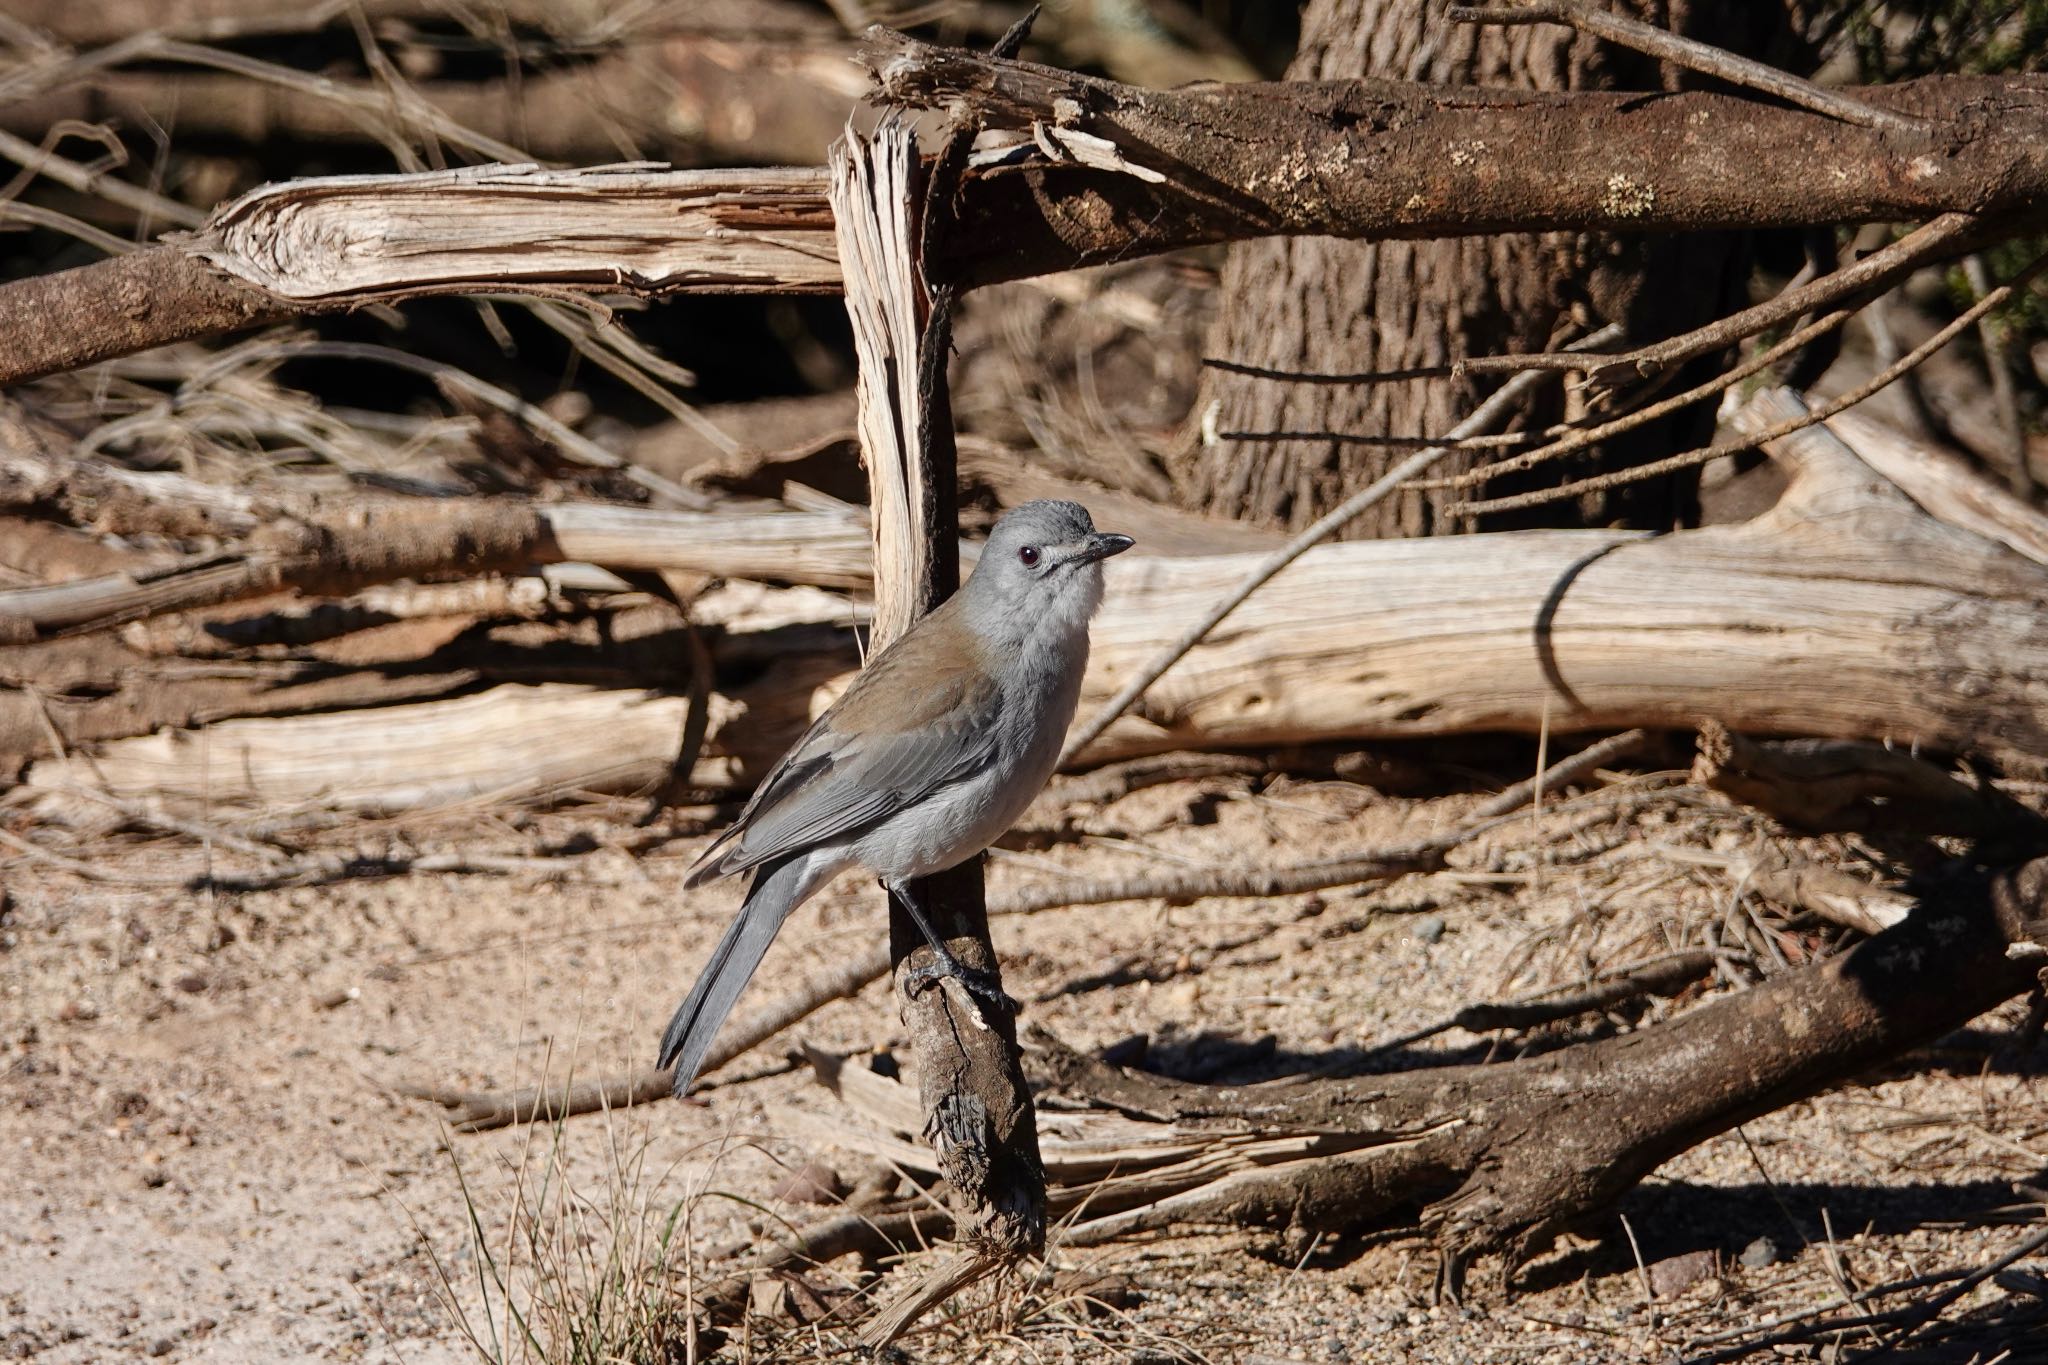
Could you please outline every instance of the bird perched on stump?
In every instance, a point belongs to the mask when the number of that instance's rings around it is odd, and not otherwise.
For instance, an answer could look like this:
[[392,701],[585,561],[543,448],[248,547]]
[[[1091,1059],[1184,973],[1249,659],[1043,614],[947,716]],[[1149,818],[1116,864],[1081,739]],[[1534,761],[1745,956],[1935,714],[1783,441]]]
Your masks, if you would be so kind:
[[936,961],[905,983],[914,992],[950,975],[974,992],[1001,999],[993,983],[956,960],[909,891],[913,880],[946,870],[980,853],[1021,815],[1051,775],[1076,706],[1087,659],[1089,623],[1104,592],[1101,562],[1134,544],[1127,535],[1096,531],[1087,510],[1072,501],[1040,500],[1022,504],[998,521],[963,588],[878,654],[767,776],[736,820],[699,858],[685,879],[686,888],[746,870],[753,874],[744,902],[665,1032],[659,1065],[674,1066],[674,1094],[687,1093],[720,1027],[791,911],[842,871],[859,865],[875,873],[931,944]]

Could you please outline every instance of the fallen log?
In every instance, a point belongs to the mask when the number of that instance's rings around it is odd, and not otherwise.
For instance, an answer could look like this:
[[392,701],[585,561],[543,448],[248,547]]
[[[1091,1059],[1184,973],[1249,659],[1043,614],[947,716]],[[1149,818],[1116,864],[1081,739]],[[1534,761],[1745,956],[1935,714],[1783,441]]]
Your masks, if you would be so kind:
[[[914,41],[875,30],[866,51],[883,97],[904,106],[950,108],[1014,141],[972,167],[953,203],[933,272],[964,288],[1203,244],[1274,235],[1415,238],[1532,230],[1680,231],[1813,225],[1971,214],[1983,220],[1951,252],[2011,234],[2001,215],[2032,213],[2048,182],[2048,85],[2034,77],[1940,77],[1855,92],[1892,117],[1877,128],[1725,93],[1456,91],[1392,82],[1241,83],[1158,92]],[[574,172],[488,166],[410,176],[336,177],[273,186],[233,203],[197,234],[95,264],[0,286],[0,386],[179,340],[427,292],[639,293],[836,290],[839,278],[822,170],[667,172],[641,166]],[[1770,176],[1729,176],[1729,165],[1773,167]]]
[[73,633],[292,590],[326,596],[419,576],[518,572],[537,564],[595,562],[620,570],[670,570],[847,588],[871,581],[865,514],[853,507],[797,512],[772,504],[739,504],[715,513],[600,503],[542,503],[500,498],[434,499],[360,496],[338,501],[287,495],[256,496],[168,475],[138,474],[98,460],[62,461],[32,453],[0,450],[0,508],[54,509],[95,530],[240,534],[238,548],[50,584],[0,590],[0,642],[15,643],[61,633]]
[[[1318,546],[1278,576],[1182,661],[1082,756],[1085,763],[1177,749],[1438,735],[1491,730],[1564,733],[1637,727],[1691,729],[1710,719],[1747,734],[1872,740],[2029,766],[2048,762],[2048,638],[2037,627],[2048,592],[2048,570],[1972,533],[1935,520],[1820,428],[1772,443],[1793,478],[1779,505],[1749,523],[1650,537],[1609,531],[1541,532]],[[1080,713],[1085,717],[1245,572],[1258,555],[1169,558],[1130,554],[1112,562]],[[803,652],[715,704],[698,786],[744,785],[843,684],[855,658],[849,639],[835,653]],[[714,573],[743,537],[755,572],[801,577],[804,561],[780,527],[814,527],[815,513],[749,516],[694,565]],[[365,711],[352,743],[379,747],[393,790],[431,787]],[[128,769],[129,739],[99,749],[99,767],[116,783],[171,780],[160,756]],[[580,545],[592,558],[681,554],[687,541],[621,538],[614,549]],[[295,750],[291,719],[236,732],[254,764],[269,743]],[[206,776],[216,801],[251,797],[230,766],[214,765]],[[744,617],[726,622],[718,653],[753,647]],[[1764,394],[1755,417],[1775,421],[1796,398]],[[603,764],[615,758],[630,729],[605,741]],[[838,564],[864,575],[865,553],[855,550]],[[850,511],[834,536],[863,535]],[[674,516],[617,508],[605,517]],[[637,692],[611,704],[639,706]]]

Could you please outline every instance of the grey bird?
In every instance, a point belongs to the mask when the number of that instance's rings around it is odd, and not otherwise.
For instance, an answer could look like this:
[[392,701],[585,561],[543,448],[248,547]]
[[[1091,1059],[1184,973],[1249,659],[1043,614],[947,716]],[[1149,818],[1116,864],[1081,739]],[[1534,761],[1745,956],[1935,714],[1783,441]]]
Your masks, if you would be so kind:
[[908,889],[914,879],[946,870],[981,852],[1019,817],[1051,776],[1077,703],[1088,652],[1088,627],[1104,591],[1101,561],[1132,546],[1129,536],[1096,531],[1087,510],[1072,501],[1040,500],[1019,505],[997,523],[968,582],[873,659],[766,777],[734,823],[702,854],[685,878],[685,888],[747,870],[753,874],[743,905],[665,1031],[658,1064],[674,1067],[673,1093],[683,1095],[695,1081],[711,1043],[790,912],[839,873],[857,865],[871,870],[914,918],[937,961],[911,988],[948,974],[980,993],[1000,997],[990,983],[955,960]]

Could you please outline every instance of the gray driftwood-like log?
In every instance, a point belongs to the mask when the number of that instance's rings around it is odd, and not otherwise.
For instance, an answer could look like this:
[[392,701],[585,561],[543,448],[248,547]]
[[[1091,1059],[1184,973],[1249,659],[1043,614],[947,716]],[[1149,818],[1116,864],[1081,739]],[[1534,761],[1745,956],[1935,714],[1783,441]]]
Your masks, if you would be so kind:
[[[1485,730],[1691,729],[1710,719],[1747,734],[1874,740],[2034,765],[2048,758],[2048,639],[2038,626],[2048,595],[2048,571],[1994,542],[1934,519],[1821,428],[1773,443],[1793,477],[1781,503],[1752,522],[1652,537],[1610,532],[1539,532],[1318,546],[1276,577],[1160,680],[1084,757],[1089,761],[1200,746],[1277,746],[1324,740],[1425,736]],[[1150,559],[1136,553],[1113,560],[1081,707],[1087,716],[1256,563],[1257,554]],[[96,751],[97,770],[119,788],[207,792],[216,803],[256,798],[243,773],[276,773],[265,799],[315,800],[337,771],[278,756],[307,754],[292,718],[214,732],[210,746],[160,751],[166,740],[113,740]],[[746,785],[797,733],[854,664],[850,640],[837,652],[790,654],[715,704],[698,785]],[[803,537],[823,533],[840,549],[834,562],[860,572],[859,520],[819,528],[815,514],[762,514],[718,533],[689,568],[801,578]],[[623,531],[707,515],[604,508],[623,533],[607,545],[576,544],[578,554],[610,563],[659,543],[668,558],[695,552],[687,534],[637,541]],[[359,715],[358,749],[376,748],[393,789],[418,787],[433,749],[383,742],[369,710]],[[1794,411],[1791,394],[1765,393],[1748,419],[1770,424]],[[750,628],[732,620],[718,651],[741,649]],[[36,737],[36,713],[24,709],[18,733]],[[606,703],[626,710],[644,704],[637,692]],[[349,785],[374,775],[348,768]]]
[[[1276,235],[1411,238],[1554,229],[1657,231],[1814,225],[1968,213],[1995,220],[2034,213],[2048,189],[2048,79],[1943,77],[1856,92],[1870,104],[1921,119],[1915,129],[1866,128],[1736,94],[1480,91],[1377,82],[1223,84],[1159,92],[925,44],[877,29],[866,47],[884,97],[901,105],[945,107],[1017,140],[1009,152],[979,159],[945,207],[958,227],[935,242],[934,272],[964,287],[1200,244]],[[670,172],[638,167],[566,172],[496,166],[404,177],[335,178],[270,187],[227,207],[201,232],[114,260],[0,287],[0,385],[157,345],[368,302],[433,292],[668,293],[694,290],[819,291],[838,287],[822,170]]]

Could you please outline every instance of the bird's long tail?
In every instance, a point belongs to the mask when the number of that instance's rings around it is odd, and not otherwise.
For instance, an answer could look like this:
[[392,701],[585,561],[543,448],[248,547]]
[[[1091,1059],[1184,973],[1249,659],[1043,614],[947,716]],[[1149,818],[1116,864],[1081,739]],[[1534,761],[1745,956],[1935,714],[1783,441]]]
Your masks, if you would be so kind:
[[715,1036],[766,953],[787,915],[817,886],[816,870],[807,855],[800,854],[759,867],[740,910],[725,932],[691,990],[670,1021],[663,1038],[659,1066],[676,1065],[672,1092],[679,1097],[686,1093],[704,1065]]

